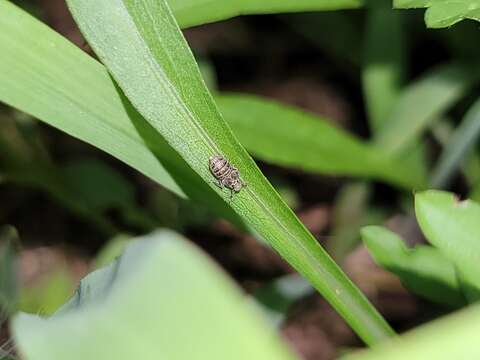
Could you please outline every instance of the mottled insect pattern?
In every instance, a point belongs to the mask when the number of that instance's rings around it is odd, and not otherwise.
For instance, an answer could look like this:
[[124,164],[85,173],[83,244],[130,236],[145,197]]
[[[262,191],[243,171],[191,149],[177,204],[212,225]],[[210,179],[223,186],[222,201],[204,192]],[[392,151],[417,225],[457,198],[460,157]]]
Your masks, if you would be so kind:
[[220,155],[216,155],[209,158],[209,167],[212,174],[218,181],[218,186],[222,189],[225,187],[230,189],[230,198],[232,198],[234,192],[237,193],[244,187],[246,186],[246,183],[241,179],[239,171],[222,156]]

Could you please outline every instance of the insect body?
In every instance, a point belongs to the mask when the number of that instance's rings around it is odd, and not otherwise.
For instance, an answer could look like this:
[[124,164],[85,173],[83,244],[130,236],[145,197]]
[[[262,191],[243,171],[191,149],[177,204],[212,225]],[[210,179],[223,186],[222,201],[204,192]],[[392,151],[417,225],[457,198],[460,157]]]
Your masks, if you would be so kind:
[[218,186],[222,189],[225,187],[231,190],[231,197],[233,196],[233,192],[238,193],[246,184],[241,178],[238,170],[231,164],[221,155],[216,155],[209,158],[209,167],[212,174],[218,181]]

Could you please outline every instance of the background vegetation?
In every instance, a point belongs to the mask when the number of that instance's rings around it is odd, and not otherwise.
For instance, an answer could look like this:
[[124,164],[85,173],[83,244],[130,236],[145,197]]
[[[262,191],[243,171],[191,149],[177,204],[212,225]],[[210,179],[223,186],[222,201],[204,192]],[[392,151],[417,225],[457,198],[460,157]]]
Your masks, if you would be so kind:
[[[464,19],[478,20],[480,4],[475,1],[393,1],[362,1],[352,0],[250,1],[78,0],[33,2],[0,0],[0,106],[0,223],[0,306],[4,323],[0,337],[3,344],[0,357],[29,359],[142,358],[266,359],[395,358],[475,358],[479,292],[480,228],[480,163],[477,141],[480,125],[478,50],[474,45],[479,24]],[[208,167],[208,158],[220,154],[238,169],[245,186],[233,195],[218,186]],[[364,343],[375,350],[356,352]],[[427,8],[409,12],[401,8]],[[404,336],[393,336],[414,329]]]

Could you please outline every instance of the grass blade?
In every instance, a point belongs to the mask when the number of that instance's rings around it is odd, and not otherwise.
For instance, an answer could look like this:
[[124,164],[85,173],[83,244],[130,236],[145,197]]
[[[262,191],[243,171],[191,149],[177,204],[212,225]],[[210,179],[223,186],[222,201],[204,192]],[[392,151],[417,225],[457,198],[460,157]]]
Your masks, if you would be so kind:
[[256,157],[264,161],[284,166],[325,174],[355,176],[366,178],[378,178],[409,189],[422,187],[425,183],[421,172],[413,171],[408,164],[388,156],[372,146],[337,128],[321,118],[287,106],[254,96],[229,94],[216,96],[216,100],[221,112],[242,144]]
[[274,0],[232,0],[228,1],[220,0],[169,0],[168,2],[172,10],[179,25],[183,28],[226,19],[240,15],[257,14],[316,11],[334,10],[356,8],[362,6],[364,0],[284,0],[280,1]]
[[393,109],[389,119],[376,134],[375,143],[390,153],[399,153],[413,143],[440,115],[461,98],[474,82],[478,80],[478,73],[467,67],[457,64],[450,64],[441,66],[431,71],[420,79],[410,85],[404,90]]
[[[3,54],[0,58],[0,101],[32,115],[47,123],[120,159],[177,194],[185,196],[183,191],[145,143],[133,124],[131,117],[141,117],[125,108],[122,98],[104,67],[65,39],[6,0],[0,0],[0,45]],[[162,153],[161,143],[157,143],[157,155]]]
[[471,107],[466,114],[460,125],[457,128],[449,140],[442,153],[435,167],[432,172],[431,179],[431,187],[436,188],[443,188],[449,185],[450,178],[454,175],[456,170],[461,166],[462,162],[475,144],[480,134],[480,100],[477,100]]
[[[130,1],[112,0],[99,2],[92,0],[70,0],[68,4],[80,28],[93,48],[108,68],[131,102],[147,121],[186,162],[241,218],[266,240],[301,273],[306,276],[347,321],[366,343],[373,344],[390,336],[393,332],[378,313],[331,259],[285,204],[264,177],[223,120],[202,80],[194,59],[165,1]],[[228,194],[217,187],[208,168],[208,158],[216,154],[222,155],[238,168],[243,179],[249,184],[230,200]]]
[[405,60],[404,31],[402,18],[401,14],[392,10],[390,3],[374,1],[367,11],[367,26],[365,35],[364,54],[362,73],[362,81],[369,122],[372,132],[376,133],[388,119],[389,114],[399,95],[404,74]]
[[5,30],[0,32],[0,47],[7,56],[0,56],[0,101],[27,113],[52,126],[57,128],[114,156],[181,197],[185,197],[208,204],[215,209],[217,214],[225,217],[238,224],[242,223],[227,206],[198,177],[171,148],[133,108],[109,75],[104,66],[80,50],[67,40],[8,1],[0,0],[0,27]]

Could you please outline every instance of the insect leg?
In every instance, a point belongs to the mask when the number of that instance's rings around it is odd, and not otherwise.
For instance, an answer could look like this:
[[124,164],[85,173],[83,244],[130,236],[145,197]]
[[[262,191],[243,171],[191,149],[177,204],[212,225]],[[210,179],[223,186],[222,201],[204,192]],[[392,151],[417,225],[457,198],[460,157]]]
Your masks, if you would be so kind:
[[223,190],[224,186],[225,185],[221,182],[223,181],[217,180],[212,182],[214,183],[212,184],[214,184],[218,187]]

